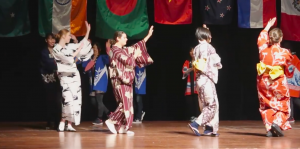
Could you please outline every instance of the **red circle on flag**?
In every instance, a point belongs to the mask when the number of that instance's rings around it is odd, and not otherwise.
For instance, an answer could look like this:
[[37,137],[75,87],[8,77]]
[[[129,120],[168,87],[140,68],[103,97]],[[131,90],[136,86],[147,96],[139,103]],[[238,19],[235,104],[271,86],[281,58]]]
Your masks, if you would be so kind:
[[137,3],[137,0],[106,0],[106,4],[108,8],[113,14],[121,16],[128,14],[134,10]]

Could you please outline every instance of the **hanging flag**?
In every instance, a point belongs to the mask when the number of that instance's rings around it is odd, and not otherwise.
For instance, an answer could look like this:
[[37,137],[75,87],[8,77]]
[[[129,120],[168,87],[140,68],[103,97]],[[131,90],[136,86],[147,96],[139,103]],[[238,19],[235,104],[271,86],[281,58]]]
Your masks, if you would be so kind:
[[76,36],[84,36],[86,32],[85,22],[87,19],[86,12],[87,14],[87,0],[39,0],[39,31],[40,35],[44,37],[47,33],[57,33],[61,30],[64,29],[68,29],[71,33],[72,34]]
[[300,0],[281,0],[281,28],[283,32],[283,39],[288,40],[296,41],[300,41],[300,28],[299,30],[300,24]]
[[233,14],[233,9],[232,11],[233,4],[233,0],[201,0],[201,9],[203,12],[204,24],[217,24],[222,25],[229,24],[232,22]]
[[[238,26],[241,28],[264,28],[267,24],[270,19],[276,17],[276,0],[238,0]],[[277,23],[278,22],[275,22],[275,26]]]
[[96,21],[96,36],[101,38],[108,39],[113,38],[114,31],[124,31],[129,39],[139,39],[143,38],[147,35],[149,26],[148,20],[146,0],[125,0],[127,1],[121,0],[97,0]]
[[155,22],[162,24],[191,24],[192,22],[192,0],[154,0],[154,8]]
[[28,13],[28,0],[1,0],[0,3],[0,37],[13,37],[25,35],[30,33],[30,23]]

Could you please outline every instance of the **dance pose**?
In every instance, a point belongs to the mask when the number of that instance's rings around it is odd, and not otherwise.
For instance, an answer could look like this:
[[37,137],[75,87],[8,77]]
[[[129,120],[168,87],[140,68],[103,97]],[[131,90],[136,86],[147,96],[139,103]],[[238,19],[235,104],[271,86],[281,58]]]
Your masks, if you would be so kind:
[[85,36],[81,42],[76,44],[69,43],[71,38],[71,37],[76,40],[75,36],[72,36],[68,30],[64,29],[59,31],[56,37],[58,39],[59,43],[54,46],[53,51],[53,55],[56,61],[58,69],[58,77],[59,77],[62,89],[63,102],[62,113],[61,121],[58,128],[58,131],[64,131],[65,121],[68,120],[67,131],[77,131],[72,127],[72,123],[76,123],[74,124],[79,126],[81,117],[81,103],[82,105],[81,82],[80,75],[75,63],[74,57],[77,57],[81,61],[86,61],[92,56],[93,52],[90,42],[87,40],[89,36],[90,29],[90,25],[86,22],[87,31]]
[[197,118],[194,116],[199,116],[200,114],[199,106],[197,89],[196,82],[196,72],[195,72],[193,67],[192,64],[194,61],[194,56],[193,54],[194,48],[191,48],[190,52],[190,60],[186,60],[183,65],[182,74],[183,72],[183,78],[181,79],[185,79],[187,76],[187,84],[185,93],[187,114],[187,118],[191,120],[192,122]]
[[214,47],[210,44],[211,40],[211,34],[206,25],[202,27],[197,28],[195,35],[199,43],[195,48],[193,53],[195,58],[193,65],[195,69],[197,78],[196,81],[197,85],[198,99],[201,113],[196,120],[188,125],[195,134],[195,135],[200,136],[198,128],[200,126],[205,127],[204,135],[218,136],[217,132],[219,127],[219,106],[218,99],[215,86],[218,80],[218,69],[222,68],[221,60]]
[[139,68],[141,67],[136,66],[135,69],[135,77],[134,86],[135,100],[133,101],[134,109],[134,113],[137,113],[135,114],[134,115],[134,119],[133,123],[142,123],[143,118],[145,114],[145,113],[143,110],[143,103],[142,98],[146,93],[146,68],[144,67]]
[[60,84],[57,74],[57,66],[54,58],[52,54],[53,48],[55,43],[55,39],[54,35],[51,33],[46,35],[45,40],[47,44],[47,48],[46,46],[41,52],[41,63],[40,72],[43,80],[44,86],[46,92],[47,120],[47,124],[46,129],[50,129],[52,127],[57,128],[60,120],[61,112],[61,102],[62,98]]
[[257,87],[260,106],[259,110],[261,114],[267,132],[266,137],[279,136],[283,136],[282,130],[286,130],[291,129],[291,124],[286,120],[289,118],[290,108],[290,96],[286,78],[284,70],[287,65],[287,63],[291,61],[292,56],[288,50],[280,47],[283,35],[282,31],[278,28],[272,28],[268,34],[269,29],[275,24],[276,18],[274,18],[269,21],[267,25],[264,29],[260,34],[257,41],[259,52],[260,63],[257,64]]
[[[127,35],[122,31],[115,31],[114,38],[110,40],[112,46],[110,50],[107,51],[110,58],[110,62],[109,71],[114,93],[116,99],[118,103],[117,109],[111,114],[109,119],[105,122],[107,126],[112,133],[132,133],[134,132],[128,131],[132,125],[134,109],[132,104],[133,100],[133,89],[132,85],[134,80],[135,74],[135,69],[134,71],[135,66],[143,67],[154,62],[147,52],[146,46],[145,44],[151,36],[153,32],[153,25],[149,31],[148,35],[142,40],[132,46],[128,47],[124,47],[127,41]],[[107,50],[110,46],[110,43],[107,41]]]
[[[98,43],[94,43],[93,45],[94,55],[92,59],[94,62],[95,60],[95,66],[93,72],[91,72],[92,70],[89,71],[90,73],[90,83],[93,97],[91,98],[91,102],[93,106],[97,109],[97,118],[92,123],[96,125],[103,124],[103,117],[104,113],[108,118],[110,112],[103,102],[103,97],[107,90],[108,80],[108,71],[106,65],[110,64],[109,63],[109,56],[107,55],[102,55],[98,56],[101,51],[100,44]],[[92,80],[92,74],[91,73],[95,75],[94,76]]]

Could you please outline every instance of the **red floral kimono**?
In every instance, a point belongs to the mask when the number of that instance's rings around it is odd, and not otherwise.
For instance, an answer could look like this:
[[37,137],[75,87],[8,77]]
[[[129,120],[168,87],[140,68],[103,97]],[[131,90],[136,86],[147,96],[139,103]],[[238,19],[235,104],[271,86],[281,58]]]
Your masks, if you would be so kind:
[[125,131],[129,130],[132,125],[134,109],[133,111],[133,89],[132,84],[134,80],[135,76],[135,66],[144,67],[144,65],[148,65],[153,63],[152,59],[147,52],[146,46],[144,41],[142,40],[132,46],[121,49],[116,46],[112,46],[111,50],[107,51],[109,55],[110,59],[110,64],[109,68],[110,76],[113,88],[113,91],[116,99],[119,104],[115,112],[110,115],[110,121],[116,125],[116,131],[118,131],[122,125],[125,126]]
[[260,103],[260,107],[259,110],[265,125],[266,130],[269,131],[271,128],[272,123],[277,124],[282,130],[286,130],[291,129],[291,124],[286,120],[289,118],[290,108],[290,98],[289,89],[287,83],[286,77],[284,73],[284,69],[287,65],[287,63],[291,61],[292,56],[287,49],[281,48],[279,44],[271,45],[268,44],[269,38],[267,30],[263,30],[260,34],[258,38],[258,43],[260,63],[257,66],[258,75],[257,78],[257,85],[258,95]]

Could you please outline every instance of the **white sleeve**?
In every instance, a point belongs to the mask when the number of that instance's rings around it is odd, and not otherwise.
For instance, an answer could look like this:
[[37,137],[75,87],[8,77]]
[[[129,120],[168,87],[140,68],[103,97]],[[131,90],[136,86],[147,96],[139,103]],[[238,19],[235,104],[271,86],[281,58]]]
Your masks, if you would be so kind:
[[78,57],[79,60],[84,61],[85,61],[89,60],[94,53],[93,52],[92,46],[91,44],[88,40],[84,38],[85,39],[81,40],[78,47],[80,47],[81,43],[82,45],[83,43],[82,48],[81,50],[76,57]]
[[200,45],[195,47],[194,52],[195,60],[200,59],[206,59],[206,61],[208,57],[207,48],[207,44],[202,44]]
[[73,51],[71,50],[66,49],[59,46],[55,46],[53,49],[53,53],[52,51],[54,57],[55,57],[57,63],[61,63],[70,64],[74,63]]

